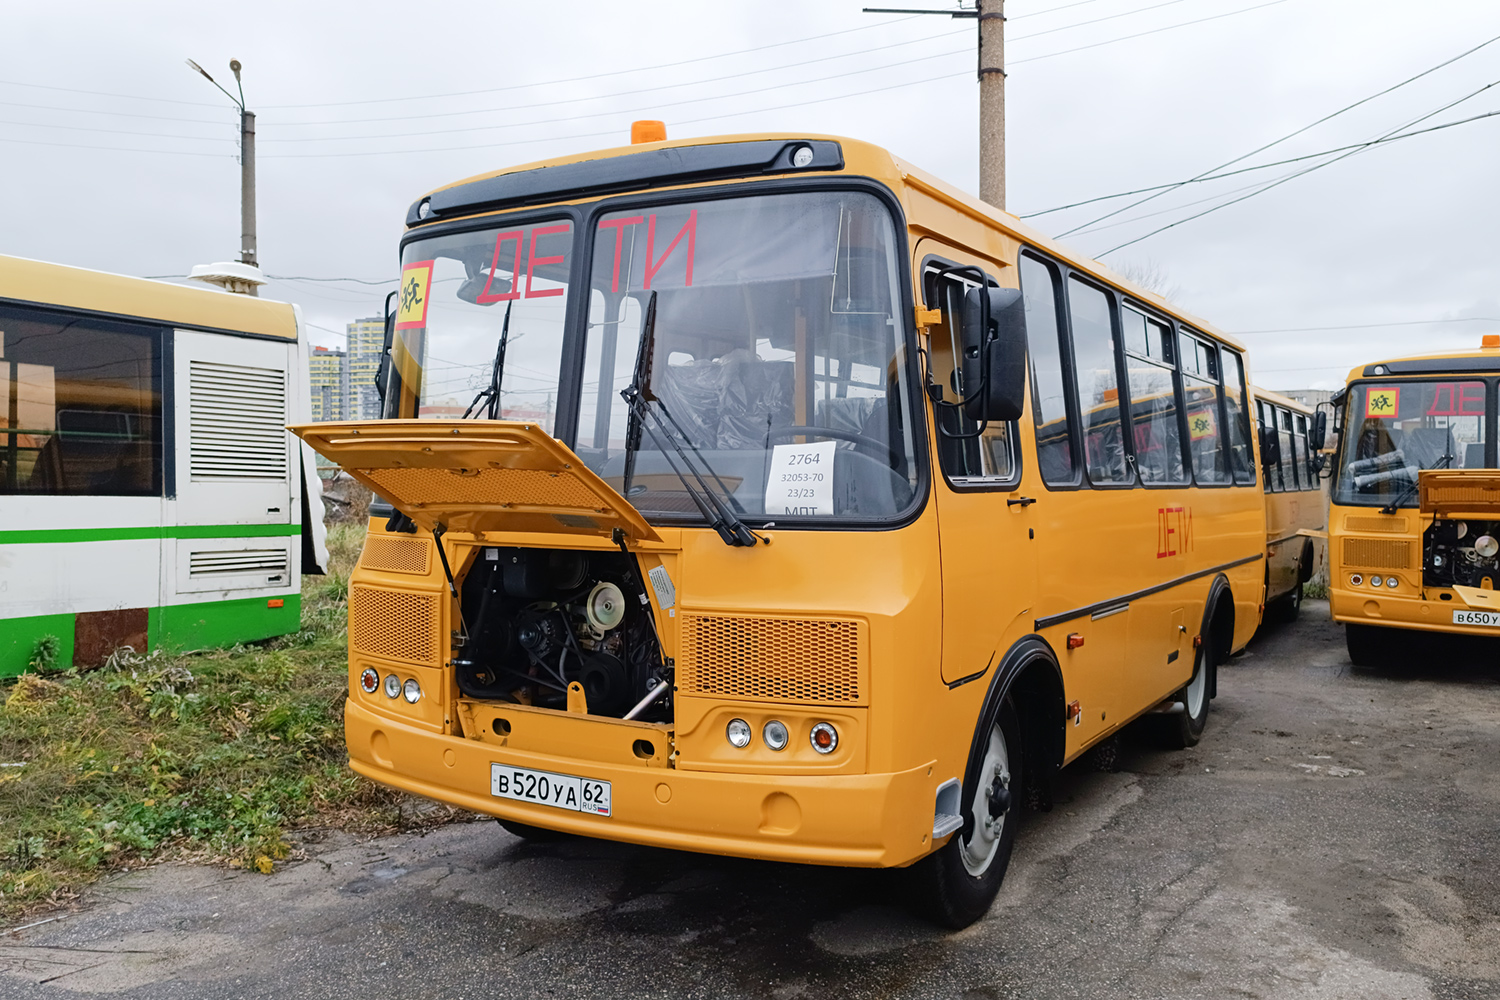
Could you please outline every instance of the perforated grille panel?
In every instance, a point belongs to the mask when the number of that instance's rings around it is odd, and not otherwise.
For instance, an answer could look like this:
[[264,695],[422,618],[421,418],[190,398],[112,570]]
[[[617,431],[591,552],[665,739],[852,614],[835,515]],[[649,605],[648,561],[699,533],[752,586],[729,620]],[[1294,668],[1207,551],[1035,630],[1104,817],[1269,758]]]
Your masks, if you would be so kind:
[[365,474],[385,492],[413,503],[428,503],[440,500],[444,504],[517,504],[568,507],[590,511],[600,509],[601,501],[572,476],[531,469],[483,469],[469,475],[444,469],[418,468],[364,470]]
[[1358,515],[1348,515],[1345,520],[1345,529],[1352,531],[1398,533],[1406,531],[1406,518],[1398,516],[1383,516],[1374,517]]
[[367,537],[360,561],[361,565],[372,570],[426,575],[430,570],[432,552],[430,543],[424,539],[372,536]]
[[400,592],[362,586],[351,587],[349,598],[349,641],[352,648],[372,656],[434,665],[438,663],[438,596],[434,594]]
[[862,622],[850,620],[688,614],[682,618],[682,648],[678,663],[678,685],[683,692],[768,701],[831,704],[853,704],[861,701],[861,665],[864,642]]
[[1406,541],[1378,539],[1345,538],[1343,545],[1343,563],[1346,568],[1406,569],[1411,567],[1411,544]]
[[189,440],[190,476],[194,482],[283,480],[287,479],[286,376],[282,369],[190,360]]
[[1488,486],[1474,485],[1442,485],[1429,488],[1427,496],[1430,502],[1452,508],[1466,504],[1474,504],[1478,510],[1483,510],[1500,503],[1500,491]]

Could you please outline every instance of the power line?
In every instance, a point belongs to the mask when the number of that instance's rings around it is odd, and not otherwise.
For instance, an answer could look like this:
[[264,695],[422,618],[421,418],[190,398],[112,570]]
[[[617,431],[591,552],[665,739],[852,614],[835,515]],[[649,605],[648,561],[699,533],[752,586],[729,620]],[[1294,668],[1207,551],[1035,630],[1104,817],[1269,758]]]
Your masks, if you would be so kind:
[[[1411,132],[1402,133],[1355,144],[1336,147],[1305,155],[1225,172],[1202,175],[1182,181],[1150,186],[1103,196],[1018,216],[1023,219],[1032,218],[1098,202],[1150,192],[1171,190],[1191,184],[1209,182],[1260,170],[1319,158],[1343,151],[1369,148],[1500,115],[1500,110],[1485,113]],[[1099,228],[1074,230],[1085,233],[1099,231]],[[1184,207],[1179,205],[1164,211],[1171,211]],[[1147,216],[1138,216],[1129,221],[1136,221]]]
[[9,125],[23,127],[56,129],[159,138],[166,138],[193,141],[222,142],[237,142],[232,138],[224,137],[196,136],[162,133],[141,132],[130,130],[111,129],[92,126],[77,126],[42,123],[22,122],[7,120],[0,120],[0,125]]
[[0,142],[66,148],[155,154],[176,156],[187,155],[211,157],[222,157],[232,159],[237,155],[232,152],[216,153],[189,151],[180,151],[160,149],[149,149],[52,142],[37,140],[29,140],[0,136]]
[[[1365,150],[1369,146],[1363,146],[1342,154],[1327,161],[1290,174],[1249,193],[1164,226],[1098,254],[1096,259],[1144,240],[1167,230],[1194,220],[1221,209],[1263,193],[1299,177],[1339,162]],[[1385,138],[1397,131],[1447,110],[1487,90],[1500,84],[1497,80],[1410,122],[1404,124],[1381,138]]]
[[1017,60],[1007,60],[1008,67],[1110,45],[1184,27],[1213,21],[1289,2],[1289,0],[1268,0],[1270,1],[1249,7],[1145,31],[1130,35],[1126,35],[1087,45]]
[[1308,327],[1253,330],[1236,332],[1235,336],[1288,333],[1316,332],[1346,330],[1356,330],[1471,322],[1487,322],[1500,323],[1500,317],[1459,317],[1453,318],[1424,320]]
[[1166,0],[1149,6],[1137,8],[1089,20],[1035,32],[1031,34],[1007,39],[1007,44],[1027,38],[1032,38],[1116,19],[1185,2],[1189,0]]
[[[1234,165],[1273,147],[1375,99],[1390,93],[1470,55],[1500,39],[1496,36],[1408,78],[1335,111],[1311,123],[1242,155],[1212,168],[1189,181],[1194,180]],[[1163,191],[1129,205],[1125,206],[1059,234],[1057,238],[1062,238],[1149,201],[1167,192]]]
[[283,281],[334,282],[350,282],[374,286],[400,282],[398,278],[375,280],[374,281],[349,277],[320,277],[286,276],[266,274],[267,279]]

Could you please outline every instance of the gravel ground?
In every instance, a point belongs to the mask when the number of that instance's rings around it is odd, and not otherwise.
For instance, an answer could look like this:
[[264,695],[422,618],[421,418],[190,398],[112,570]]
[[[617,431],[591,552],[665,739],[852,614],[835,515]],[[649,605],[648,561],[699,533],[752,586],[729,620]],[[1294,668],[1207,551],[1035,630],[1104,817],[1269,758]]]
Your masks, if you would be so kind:
[[1500,997],[1500,652],[1495,645],[1444,643],[1404,651],[1401,668],[1372,672],[1353,669],[1324,603],[1308,601],[1301,623],[1272,628],[1223,670],[1204,742],[1186,752],[1159,751],[1145,734],[1126,734],[1114,773],[1075,766],[1063,774],[1054,811],[1026,817],[1006,884],[989,918],[959,934],[937,932],[901,909],[899,873],[832,870],[714,858],[581,840],[539,845],[520,842],[485,822],[361,843],[331,833],[305,845],[311,860],[269,876],[170,865],[117,877],[97,887],[86,909],[0,938],[0,996],[57,997],[105,991],[125,997],[249,998],[506,997],[1006,997],[1403,998]]

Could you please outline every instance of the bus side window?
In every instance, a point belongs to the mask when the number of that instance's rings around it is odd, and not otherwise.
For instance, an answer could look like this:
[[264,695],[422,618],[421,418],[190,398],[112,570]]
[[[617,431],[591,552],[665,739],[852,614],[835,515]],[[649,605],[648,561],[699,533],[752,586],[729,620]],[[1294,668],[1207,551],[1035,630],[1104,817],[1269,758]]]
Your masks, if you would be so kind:
[[1057,279],[1053,266],[1023,253],[1020,263],[1020,273],[1027,323],[1028,352],[1030,357],[1031,389],[1039,468],[1044,482],[1050,485],[1074,485],[1077,481],[1076,464],[1067,406],[1058,318]]
[[0,309],[0,393],[9,406],[0,405],[0,494],[123,496],[160,496],[163,492],[162,381],[160,373],[165,330],[155,326],[38,310],[4,307]]
[[1299,473],[1303,490],[1317,489],[1318,481],[1314,471],[1307,438],[1307,419],[1305,414],[1297,413],[1294,418],[1294,435]]
[[1190,446],[1196,481],[1200,484],[1227,484],[1229,479],[1220,426],[1218,357],[1215,349],[1182,331],[1179,335],[1180,358]]
[[1126,350],[1127,385],[1130,399],[1130,418],[1137,469],[1144,484],[1180,484],[1186,482],[1186,467],[1183,460],[1176,394],[1171,361],[1171,329],[1126,305],[1121,311],[1123,344]]
[[1286,408],[1277,408],[1278,432],[1281,444],[1281,471],[1284,488],[1289,491],[1295,491],[1300,489],[1297,472],[1297,463],[1294,450],[1294,441],[1291,426],[1291,414]]
[[[1267,429],[1269,425],[1269,411],[1265,402],[1258,400],[1256,402],[1258,440],[1261,444],[1263,459],[1265,453],[1264,449],[1266,438]],[[1274,493],[1274,477],[1269,467],[1263,469],[1264,476],[1263,489],[1265,493]]]
[[1250,441],[1250,415],[1246,403],[1247,398],[1243,372],[1243,364],[1239,354],[1229,348],[1222,348],[1224,390],[1229,418],[1229,444],[1233,478],[1236,484],[1254,486],[1256,479],[1252,447]]
[[1110,301],[1106,293],[1071,276],[1068,283],[1069,316],[1074,356],[1074,378],[1082,419],[1088,480],[1095,484],[1129,484],[1134,478],[1128,461],[1122,421]]

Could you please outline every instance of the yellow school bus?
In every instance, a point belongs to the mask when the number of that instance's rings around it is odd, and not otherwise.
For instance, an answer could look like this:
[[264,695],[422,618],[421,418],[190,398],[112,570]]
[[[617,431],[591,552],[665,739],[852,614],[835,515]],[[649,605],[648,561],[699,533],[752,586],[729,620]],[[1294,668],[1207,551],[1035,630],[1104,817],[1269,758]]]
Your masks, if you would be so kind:
[[1302,589],[1319,566],[1319,548],[1313,540],[1325,530],[1327,504],[1322,490],[1324,458],[1320,453],[1326,436],[1326,413],[1317,412],[1291,398],[1253,386],[1266,511],[1266,534],[1265,601],[1268,611],[1287,621],[1297,618],[1303,598]]
[[412,204],[401,243],[402,293],[391,317],[384,420],[299,426],[296,432],[391,504],[390,517],[375,517],[350,588],[348,748],[354,770],[387,785],[492,815],[523,837],[563,833],[743,857],[844,866],[907,867],[936,920],[961,927],[985,913],[1006,870],[1021,806],[1046,806],[1056,770],[1147,713],[1181,747],[1201,736],[1218,668],[1258,627],[1265,533],[1241,348],[1206,324],[877,147],[842,137],[759,134],[644,143],[501,170],[435,190]]
[[1334,620],[1344,623],[1350,659],[1357,665],[1377,665],[1387,659],[1395,629],[1500,636],[1500,479],[1496,450],[1497,389],[1500,385],[1500,335],[1484,335],[1480,349],[1370,363],[1354,368],[1334,405],[1338,414],[1336,468],[1329,518],[1330,599]]

